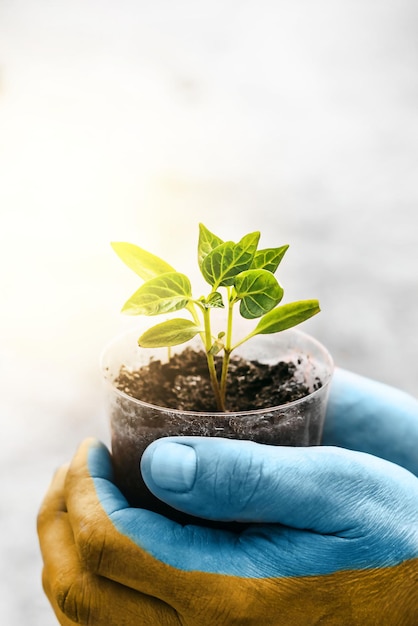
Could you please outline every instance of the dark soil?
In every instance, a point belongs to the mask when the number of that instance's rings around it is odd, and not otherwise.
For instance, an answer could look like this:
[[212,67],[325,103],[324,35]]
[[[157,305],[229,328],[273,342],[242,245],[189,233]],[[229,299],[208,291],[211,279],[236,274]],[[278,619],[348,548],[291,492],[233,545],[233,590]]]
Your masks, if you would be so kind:
[[[204,412],[217,410],[209,377],[205,354],[187,348],[180,354],[174,355],[167,364],[157,360],[133,373],[123,366],[115,382],[118,388],[133,397],[154,405],[189,411]],[[276,406],[300,399],[312,392],[298,376],[296,363],[280,362],[272,366],[256,362],[251,362],[238,357],[232,357],[230,361],[226,405],[229,412],[245,411]],[[218,359],[216,365],[219,374],[222,360]],[[318,380],[317,389],[322,385]]]

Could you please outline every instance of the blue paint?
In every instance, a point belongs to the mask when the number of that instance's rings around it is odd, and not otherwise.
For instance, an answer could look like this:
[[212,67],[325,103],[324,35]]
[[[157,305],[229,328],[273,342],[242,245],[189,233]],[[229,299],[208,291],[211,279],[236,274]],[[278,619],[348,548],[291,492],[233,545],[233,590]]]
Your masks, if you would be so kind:
[[418,476],[418,400],[403,391],[344,370],[336,369],[331,385],[323,436],[323,445],[335,445],[372,454],[400,465]]
[[[283,475],[277,477],[279,490],[286,495],[273,506],[264,486],[260,486],[255,498],[260,508],[260,517],[281,519],[282,524],[256,524],[239,535],[224,531],[191,526],[183,527],[152,512],[131,508],[112,482],[112,470],[108,452],[104,446],[98,445],[89,450],[88,464],[100,502],[118,532],[123,534],[158,560],[178,569],[251,578],[284,577],[330,574],[337,571],[387,567],[418,557],[418,480],[406,470],[368,455],[332,448],[275,448],[263,446],[263,462],[267,468],[274,461]],[[171,492],[169,503],[189,498],[189,505],[183,509],[194,514],[201,506],[215,507],[212,513],[216,517],[216,504],[209,486],[205,489],[202,482],[210,483],[208,475],[198,476],[191,492],[184,494]],[[231,453],[240,445],[241,463],[255,444],[218,439],[216,457],[225,453],[239,474],[239,457]],[[214,464],[214,441],[203,438],[181,438],[182,444],[193,445],[201,467],[205,465],[205,455],[210,455]],[[353,489],[349,501],[344,503],[338,482],[331,483],[352,462]],[[362,470],[377,475],[372,487],[375,491],[382,485],[381,492],[368,502],[361,479]],[[317,498],[325,487],[331,493],[333,506],[322,496]],[[197,494],[198,505],[196,511],[189,507],[193,492]],[[322,485],[320,479],[326,467],[327,482]],[[303,528],[304,521],[308,523],[311,530]],[[304,494],[301,502],[301,489]]]

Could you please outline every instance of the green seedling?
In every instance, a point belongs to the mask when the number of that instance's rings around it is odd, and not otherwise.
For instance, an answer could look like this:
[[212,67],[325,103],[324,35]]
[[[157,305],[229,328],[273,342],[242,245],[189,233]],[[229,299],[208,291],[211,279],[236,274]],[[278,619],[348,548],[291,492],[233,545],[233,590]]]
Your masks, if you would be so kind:
[[[315,300],[298,301],[278,306],[283,297],[283,289],[274,275],[289,245],[274,248],[258,249],[260,232],[247,233],[238,243],[222,240],[200,223],[198,245],[198,265],[205,280],[210,286],[209,294],[194,298],[189,278],[158,257],[131,243],[113,242],[112,247],[124,263],[146,282],[123,304],[122,312],[131,315],[151,316],[174,313],[180,310],[186,311],[189,317],[175,317],[151,327],[138,338],[138,345],[145,348],[170,347],[187,342],[197,335],[201,337],[206,355],[210,378],[219,411],[225,411],[227,376],[231,353],[239,346],[258,334],[273,334],[298,325],[320,311],[319,302]],[[248,320],[260,319],[252,331],[233,344],[233,329],[234,313],[238,304],[240,316]],[[215,336],[212,332],[212,313],[218,309],[226,309],[226,328]],[[222,367],[218,377],[215,365],[215,355],[222,356]]]

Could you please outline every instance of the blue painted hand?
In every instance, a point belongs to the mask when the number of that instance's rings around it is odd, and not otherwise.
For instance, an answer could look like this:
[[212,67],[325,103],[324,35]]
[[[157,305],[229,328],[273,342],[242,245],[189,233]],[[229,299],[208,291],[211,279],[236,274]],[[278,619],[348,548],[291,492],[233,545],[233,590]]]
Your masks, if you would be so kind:
[[408,469],[418,477],[418,400],[400,390],[344,370],[336,369],[332,383],[327,412],[322,445],[334,445],[369,453],[396,463]]
[[61,624],[67,626],[74,623],[113,626],[145,624],[174,626],[241,625],[343,625],[347,624],[414,625],[418,619],[418,478],[399,466],[365,453],[332,447],[304,448],[277,448],[253,443],[203,438],[169,438],[152,443],[142,459],[142,473],[149,487],[169,504],[191,514],[213,519],[252,522],[241,534],[193,526],[181,526],[150,511],[130,508],[112,481],[111,458],[105,446],[94,441],[84,441],[69,467],[57,472],[39,515],[39,530],[44,562],[44,586]]

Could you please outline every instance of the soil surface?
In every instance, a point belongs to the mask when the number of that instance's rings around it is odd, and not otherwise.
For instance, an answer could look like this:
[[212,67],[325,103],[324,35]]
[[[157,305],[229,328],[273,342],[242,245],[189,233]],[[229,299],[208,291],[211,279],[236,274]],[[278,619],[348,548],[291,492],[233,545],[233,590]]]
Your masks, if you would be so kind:
[[[217,410],[209,377],[206,359],[204,352],[186,348],[181,354],[173,355],[169,362],[163,363],[157,359],[137,371],[131,371],[123,366],[114,384],[122,391],[133,397],[148,403],[173,409],[200,412],[212,412]],[[226,407],[229,412],[245,411],[276,406],[297,400],[312,392],[298,375],[297,364],[290,362],[280,362],[274,365],[263,364],[256,361],[248,361],[240,357],[231,357],[229,368]],[[216,363],[218,374],[220,373],[221,359],[217,358]],[[318,378],[315,389],[322,385]]]

